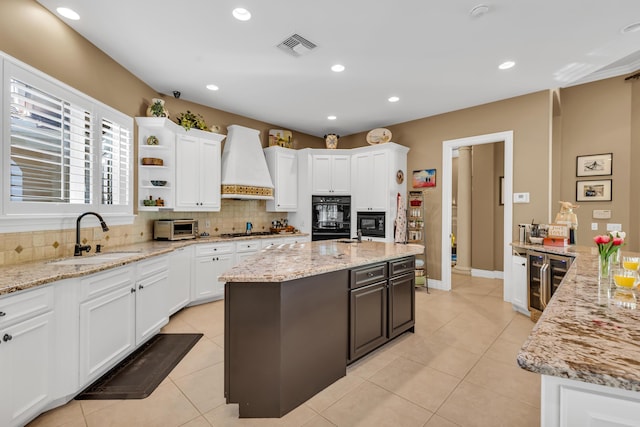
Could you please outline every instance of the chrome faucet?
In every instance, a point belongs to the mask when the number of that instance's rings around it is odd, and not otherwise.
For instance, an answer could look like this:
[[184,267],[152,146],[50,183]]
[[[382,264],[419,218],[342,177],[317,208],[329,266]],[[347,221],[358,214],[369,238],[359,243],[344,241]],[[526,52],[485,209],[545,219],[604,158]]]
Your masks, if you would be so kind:
[[82,218],[87,215],[93,215],[97,217],[100,222],[103,232],[105,232],[109,230],[108,226],[103,219],[98,213],[92,212],[87,212],[82,214],[77,218],[76,223],[76,241],[74,251],[74,256],[82,256],[82,253],[90,251],[91,247],[90,245],[81,245],[80,240],[80,223]]

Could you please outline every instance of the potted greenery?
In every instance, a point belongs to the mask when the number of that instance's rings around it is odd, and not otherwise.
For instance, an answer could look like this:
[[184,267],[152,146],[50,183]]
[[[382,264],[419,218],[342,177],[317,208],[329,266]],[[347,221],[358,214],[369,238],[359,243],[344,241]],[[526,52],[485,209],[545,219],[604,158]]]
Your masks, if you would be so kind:
[[147,110],[147,116],[152,117],[169,117],[168,111],[165,107],[165,100],[157,98],[153,98],[152,101]]
[[178,124],[182,126],[187,130],[194,128],[199,129],[205,131],[210,131],[203,117],[199,114],[194,114],[188,110],[184,113],[180,113],[176,120]]

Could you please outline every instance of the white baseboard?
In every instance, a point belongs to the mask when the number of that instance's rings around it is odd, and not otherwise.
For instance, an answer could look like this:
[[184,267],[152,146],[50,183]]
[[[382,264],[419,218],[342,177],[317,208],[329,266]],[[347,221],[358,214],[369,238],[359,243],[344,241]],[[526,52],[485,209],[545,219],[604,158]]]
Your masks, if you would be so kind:
[[449,291],[451,290],[450,287],[446,287],[444,283],[440,280],[431,279],[427,279],[428,281],[428,285],[430,289],[436,289],[440,290]]
[[504,272],[502,271],[492,271],[475,269],[471,269],[471,276],[474,277],[478,277],[494,279],[504,279]]

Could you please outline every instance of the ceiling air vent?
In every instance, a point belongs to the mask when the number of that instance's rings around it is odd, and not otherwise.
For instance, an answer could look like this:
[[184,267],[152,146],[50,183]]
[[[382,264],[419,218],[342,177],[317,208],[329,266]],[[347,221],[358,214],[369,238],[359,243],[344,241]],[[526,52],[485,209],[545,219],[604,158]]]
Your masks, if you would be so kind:
[[298,57],[306,54],[310,52],[318,46],[298,34],[294,34],[289,37],[276,46],[277,47],[293,56]]

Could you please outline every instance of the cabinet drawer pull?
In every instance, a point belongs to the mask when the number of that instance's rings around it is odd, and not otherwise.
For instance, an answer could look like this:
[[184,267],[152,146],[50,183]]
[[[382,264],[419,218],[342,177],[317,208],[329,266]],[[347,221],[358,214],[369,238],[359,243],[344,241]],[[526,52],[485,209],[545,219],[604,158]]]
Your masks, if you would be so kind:
[[145,288],[144,287],[143,285],[139,285],[139,289],[141,290]]
[[368,272],[367,275],[369,277],[373,277],[374,275],[374,273],[372,272]]
[[401,264],[402,269],[403,268],[407,268],[407,267],[406,263],[402,263],[404,264]]
[[9,334],[4,334],[3,339],[3,341],[7,342],[8,341],[12,340],[12,336]]
[[0,311],[0,317],[3,317],[7,314],[5,312]]
[[131,288],[130,291],[130,293],[135,293],[136,292],[135,288]]

